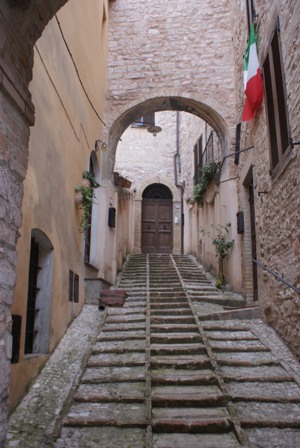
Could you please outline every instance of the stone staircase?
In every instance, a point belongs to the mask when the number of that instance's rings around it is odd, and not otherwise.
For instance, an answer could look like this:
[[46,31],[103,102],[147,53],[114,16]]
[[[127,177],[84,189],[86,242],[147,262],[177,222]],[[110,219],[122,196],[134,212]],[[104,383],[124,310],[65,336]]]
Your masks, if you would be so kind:
[[141,254],[131,256],[125,265],[117,287],[126,290],[129,295],[123,308],[109,308],[105,323],[92,349],[91,354],[70,408],[64,420],[61,435],[55,444],[55,448],[89,448],[101,446],[101,448],[227,448],[246,447],[275,448],[284,447],[295,448],[300,446],[300,379],[289,370],[280,355],[276,356],[276,347],[267,345],[260,321],[242,320],[210,320],[211,313],[199,313],[196,307],[197,303],[211,303],[219,306],[243,304],[240,298],[233,298],[233,303],[210,283],[204,272],[191,257],[183,256]]

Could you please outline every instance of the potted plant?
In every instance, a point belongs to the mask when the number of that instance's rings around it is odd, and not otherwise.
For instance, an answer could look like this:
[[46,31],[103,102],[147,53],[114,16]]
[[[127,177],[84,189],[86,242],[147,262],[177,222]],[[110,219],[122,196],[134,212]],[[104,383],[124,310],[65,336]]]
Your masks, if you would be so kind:
[[93,199],[95,198],[94,189],[99,188],[100,184],[96,180],[94,174],[88,171],[84,171],[82,177],[82,184],[75,187],[75,193],[77,193],[77,197],[75,197],[75,201],[80,204],[80,207],[83,211],[81,220],[80,225],[80,231],[85,233],[91,224],[91,219],[92,207]]
[[226,237],[229,232],[228,228],[232,225],[230,222],[225,225],[218,224],[217,226],[212,225],[216,231],[216,236],[212,237],[210,233],[203,228],[200,229],[200,231],[203,235],[207,234],[212,240],[212,244],[214,245],[216,254],[218,261],[218,277],[216,283],[217,288],[222,288],[225,283],[224,266],[225,261],[228,257],[231,250],[234,244],[234,240],[226,240]]

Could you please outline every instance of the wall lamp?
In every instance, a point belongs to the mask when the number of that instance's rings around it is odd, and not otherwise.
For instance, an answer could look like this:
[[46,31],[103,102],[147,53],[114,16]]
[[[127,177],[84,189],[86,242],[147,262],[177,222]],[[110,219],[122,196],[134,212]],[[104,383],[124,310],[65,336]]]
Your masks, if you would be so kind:
[[103,141],[100,139],[99,139],[95,141],[95,152],[99,151],[99,149],[103,150],[104,151],[108,149],[108,147],[107,143]]

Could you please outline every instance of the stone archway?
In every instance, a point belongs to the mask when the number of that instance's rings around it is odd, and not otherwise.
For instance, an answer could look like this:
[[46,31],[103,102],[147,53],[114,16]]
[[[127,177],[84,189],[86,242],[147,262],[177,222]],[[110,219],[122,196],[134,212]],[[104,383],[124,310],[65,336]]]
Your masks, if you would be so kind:
[[225,155],[228,151],[229,143],[235,136],[235,124],[226,122],[220,112],[222,108],[220,104],[208,98],[206,103],[197,98],[197,95],[193,95],[186,93],[172,92],[161,92],[128,104],[119,108],[111,117],[107,117],[106,121],[108,125],[106,130],[107,134],[108,145],[110,149],[110,172],[113,172],[114,161],[118,143],[123,133],[130,124],[135,120],[146,113],[172,110],[187,112],[199,117],[208,123],[217,133],[221,146],[222,154]]

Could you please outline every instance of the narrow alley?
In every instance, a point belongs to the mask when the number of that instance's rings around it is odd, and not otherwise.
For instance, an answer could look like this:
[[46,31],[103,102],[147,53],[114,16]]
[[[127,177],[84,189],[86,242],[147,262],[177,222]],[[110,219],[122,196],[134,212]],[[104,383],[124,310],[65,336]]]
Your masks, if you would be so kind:
[[208,275],[192,256],[161,254],[140,254],[129,256],[118,279],[117,288],[129,293],[124,306],[101,310],[95,305],[85,305],[81,314],[73,323],[23,401],[10,418],[6,447],[63,448],[151,448],[230,448],[243,447],[278,448],[282,447],[296,448],[300,446],[300,365],[272,329],[261,321],[256,308],[246,307],[240,295],[221,292],[215,288]]

